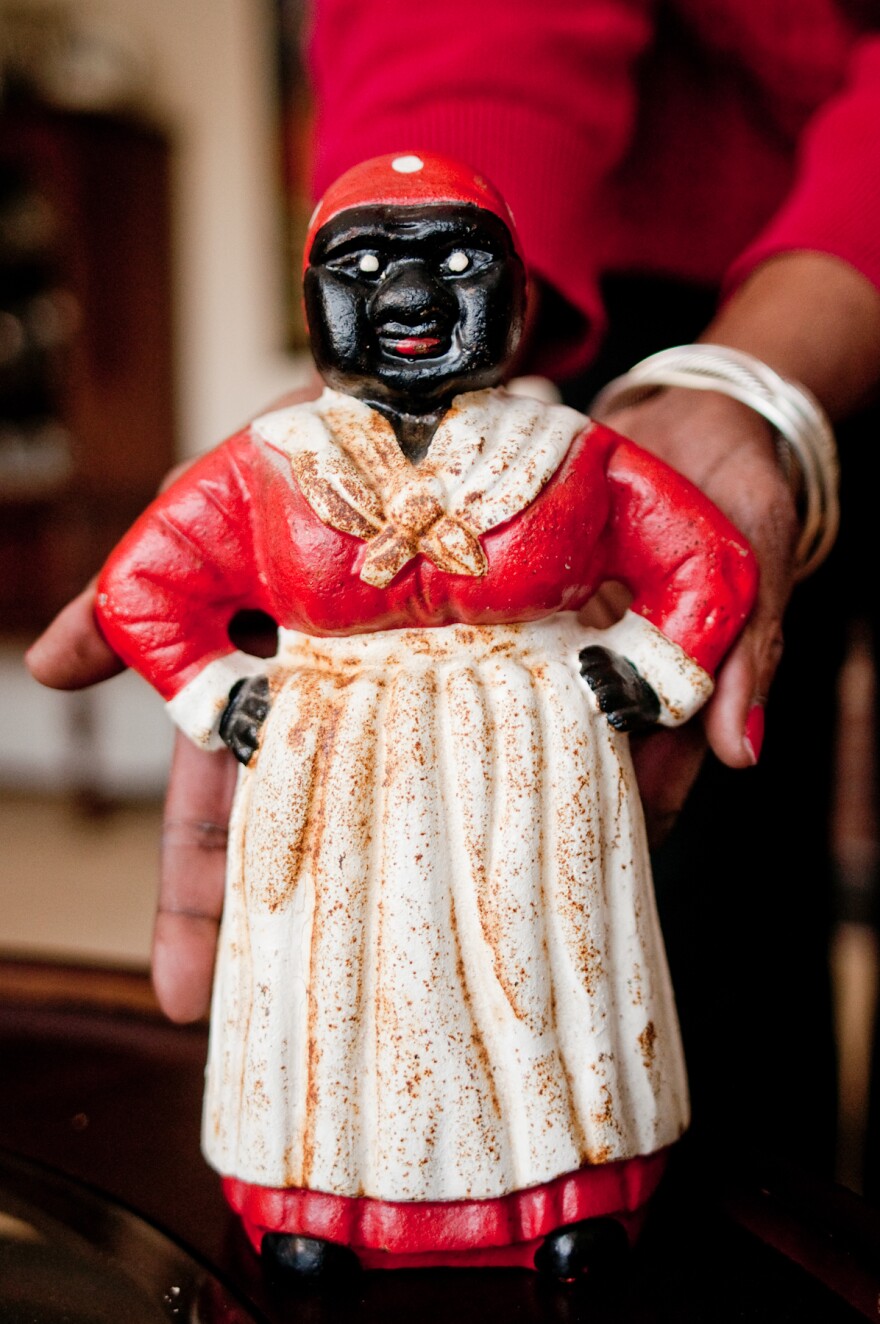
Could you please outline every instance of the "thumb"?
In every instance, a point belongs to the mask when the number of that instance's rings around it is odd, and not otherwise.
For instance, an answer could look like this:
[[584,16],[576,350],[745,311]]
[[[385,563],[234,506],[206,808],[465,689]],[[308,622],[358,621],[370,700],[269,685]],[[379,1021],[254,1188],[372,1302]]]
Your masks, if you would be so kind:
[[764,732],[764,712],[770,688],[782,654],[783,644],[781,613],[763,608],[761,604],[718,673],[716,689],[705,715],[705,732],[710,746],[721,762],[733,768],[745,768],[756,764],[760,756]]

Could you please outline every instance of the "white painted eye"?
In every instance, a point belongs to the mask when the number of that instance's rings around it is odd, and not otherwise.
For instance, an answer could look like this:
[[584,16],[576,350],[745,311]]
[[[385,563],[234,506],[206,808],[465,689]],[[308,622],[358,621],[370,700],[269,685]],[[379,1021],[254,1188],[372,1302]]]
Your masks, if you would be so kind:
[[370,253],[365,253],[359,261],[359,271],[366,273],[376,273],[379,269],[379,261],[377,255]]
[[451,272],[460,273],[466,270],[470,264],[470,260],[465,252],[458,250],[450,255],[446,263],[447,267]]

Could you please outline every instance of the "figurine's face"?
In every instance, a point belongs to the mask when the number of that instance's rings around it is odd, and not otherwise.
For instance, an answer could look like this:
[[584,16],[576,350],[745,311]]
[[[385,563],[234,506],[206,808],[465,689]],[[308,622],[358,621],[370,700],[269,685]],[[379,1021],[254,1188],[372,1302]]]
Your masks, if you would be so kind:
[[497,384],[520,339],[525,305],[525,274],[505,224],[493,214],[472,206],[447,204],[416,207],[372,206],[348,209],[322,227],[315,238],[304,280],[305,300],[314,357],[321,374],[331,386],[406,413],[429,413],[460,392]]

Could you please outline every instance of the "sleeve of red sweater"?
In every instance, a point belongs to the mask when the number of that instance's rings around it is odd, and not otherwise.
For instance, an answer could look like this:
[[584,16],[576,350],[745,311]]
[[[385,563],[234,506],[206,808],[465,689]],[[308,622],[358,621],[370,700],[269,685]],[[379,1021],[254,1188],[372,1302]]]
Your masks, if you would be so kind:
[[848,262],[880,289],[880,35],[863,38],[854,48],[845,87],[811,118],[800,140],[796,180],[786,200],[765,229],[731,267],[726,284],[729,291],[742,282],[759,263],[784,251],[809,250],[831,254]]
[[[596,212],[597,185],[626,154],[636,109],[635,64],[653,36],[653,0],[450,0],[436,6],[416,0],[315,0],[308,54],[318,110],[314,187],[318,197],[343,170],[374,155],[395,151],[432,150],[454,156],[484,172],[503,193],[513,212],[532,271],[554,286],[585,319],[581,334],[571,340],[579,363],[593,352],[601,335],[603,318],[592,236],[603,222]],[[556,354],[553,367],[564,374],[571,366]]]

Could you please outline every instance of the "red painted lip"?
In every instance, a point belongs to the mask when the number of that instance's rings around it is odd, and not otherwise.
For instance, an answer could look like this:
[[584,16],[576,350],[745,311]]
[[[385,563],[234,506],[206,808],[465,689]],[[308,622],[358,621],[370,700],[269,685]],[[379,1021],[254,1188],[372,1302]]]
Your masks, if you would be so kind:
[[428,354],[442,343],[441,338],[428,336],[406,337],[392,340],[390,347],[396,353],[408,356],[419,356]]

